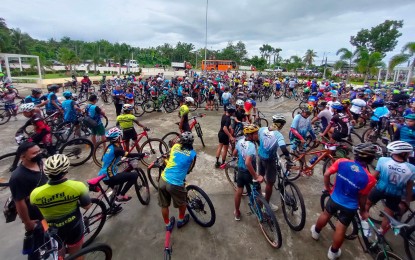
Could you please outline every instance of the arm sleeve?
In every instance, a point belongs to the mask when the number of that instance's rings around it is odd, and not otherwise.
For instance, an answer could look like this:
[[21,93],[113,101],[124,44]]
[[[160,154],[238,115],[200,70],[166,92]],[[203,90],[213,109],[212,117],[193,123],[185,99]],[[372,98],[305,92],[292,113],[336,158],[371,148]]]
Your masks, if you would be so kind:
[[116,157],[123,156],[127,153],[121,148],[119,147],[114,147],[114,154]]
[[97,106],[95,107],[96,115],[100,115],[101,113],[101,109]]
[[84,207],[90,204],[91,203],[91,199],[88,193],[88,189],[85,184],[81,183],[82,187],[80,191],[79,204],[82,207]]

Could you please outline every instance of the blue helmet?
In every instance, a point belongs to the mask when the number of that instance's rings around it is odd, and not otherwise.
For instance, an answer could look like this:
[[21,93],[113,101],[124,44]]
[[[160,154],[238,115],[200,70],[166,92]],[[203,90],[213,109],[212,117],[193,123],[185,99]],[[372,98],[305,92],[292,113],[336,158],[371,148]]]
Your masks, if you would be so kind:
[[114,127],[110,129],[109,129],[106,134],[107,135],[105,135],[107,139],[111,141],[115,141],[120,137],[122,137],[122,132],[119,128],[115,127]]
[[63,92],[63,97],[67,98],[67,99],[72,97],[72,92],[68,91],[64,91],[66,92]]

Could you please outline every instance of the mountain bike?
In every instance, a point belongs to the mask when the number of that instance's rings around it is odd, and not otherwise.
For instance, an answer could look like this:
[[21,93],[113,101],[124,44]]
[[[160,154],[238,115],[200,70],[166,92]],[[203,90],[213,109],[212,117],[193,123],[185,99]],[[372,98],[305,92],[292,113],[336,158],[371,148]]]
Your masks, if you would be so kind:
[[258,110],[257,112],[258,112],[257,116],[254,121],[253,123],[260,127],[268,127],[269,124],[267,119],[266,119],[264,114]]
[[[97,197],[91,199],[92,205],[89,209],[84,211],[83,214],[85,229],[85,239],[84,244],[87,245],[93,241],[99,233],[104,225],[107,218],[117,215],[122,210],[121,203],[116,201],[116,198],[121,191],[123,185],[109,185],[105,188],[101,183],[101,181],[105,182],[106,175],[102,175],[87,181],[90,191],[99,193]],[[137,197],[142,205],[148,205],[150,201],[150,195],[148,182],[144,172],[141,168],[137,166],[136,162],[146,156],[148,154],[140,154],[139,157],[133,158],[128,158],[125,160],[118,163],[120,166],[118,170],[119,174],[123,172],[129,172],[134,171],[138,174],[138,178],[134,186]]]
[[[11,103],[5,102],[0,101],[0,125],[6,124],[10,119],[12,116],[16,117],[18,109],[18,104]],[[13,109],[13,107],[14,106],[17,108]],[[19,103],[22,104],[22,102]]]
[[[190,130],[191,132],[193,128],[195,128],[197,136],[199,137],[202,143],[203,147],[205,147],[205,144],[203,138],[203,134],[202,129],[199,122],[197,120],[198,117],[202,118],[206,116],[206,114],[197,114],[197,115],[190,118],[189,117],[190,126]],[[177,132],[169,132],[160,139],[167,144],[169,148],[170,148],[180,140],[180,134]],[[177,125],[180,123],[176,123]]]

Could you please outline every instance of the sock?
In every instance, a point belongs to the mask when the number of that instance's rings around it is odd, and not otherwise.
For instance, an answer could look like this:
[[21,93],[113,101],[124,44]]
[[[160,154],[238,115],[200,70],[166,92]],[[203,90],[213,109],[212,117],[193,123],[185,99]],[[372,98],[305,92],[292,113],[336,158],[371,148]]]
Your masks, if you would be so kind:
[[170,223],[170,221],[167,217],[167,219],[164,219],[164,221],[167,227]]
[[216,161],[218,164],[219,160],[219,157],[216,157]]
[[340,249],[335,249],[331,247],[331,249],[330,249],[333,253],[337,253],[339,250]]
[[179,212],[179,221],[183,221],[185,216],[184,212],[183,214],[181,214]]

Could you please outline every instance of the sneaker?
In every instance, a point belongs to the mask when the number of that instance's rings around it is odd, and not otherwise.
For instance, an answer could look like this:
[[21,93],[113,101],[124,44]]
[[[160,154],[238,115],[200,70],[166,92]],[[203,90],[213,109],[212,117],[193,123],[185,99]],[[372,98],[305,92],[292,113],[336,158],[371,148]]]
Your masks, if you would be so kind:
[[119,202],[126,202],[130,200],[131,200],[132,197],[127,195],[121,196],[123,195],[120,195],[116,197],[116,201]]
[[175,218],[173,215],[171,218],[170,216],[170,221],[168,225],[166,225],[166,231],[167,231],[171,232],[173,230],[175,223]]
[[310,228],[312,238],[316,240],[320,239],[319,238],[320,233],[319,235],[319,233],[315,231],[315,225],[311,225],[313,226]]
[[276,212],[277,210],[278,212],[279,207],[277,205],[270,203],[269,204],[269,205],[272,211]]
[[108,214],[111,215],[115,215],[121,212],[123,209],[121,206],[122,205],[117,205],[117,206],[112,208],[109,212]]
[[339,258],[341,255],[341,249],[338,249],[338,252],[335,253],[331,251],[331,245],[328,251],[328,259],[333,260]]
[[219,168],[220,167],[220,163],[218,162],[215,163],[215,168]]
[[241,220],[241,216],[240,211],[236,212],[235,210],[234,213],[234,217],[236,221],[240,221]]
[[183,220],[179,220],[177,223],[177,228],[179,229],[183,227],[189,222],[190,218],[189,214],[186,214]]

